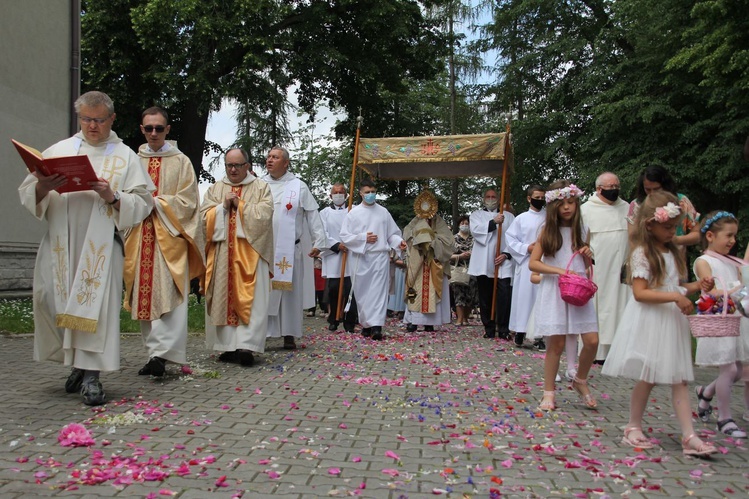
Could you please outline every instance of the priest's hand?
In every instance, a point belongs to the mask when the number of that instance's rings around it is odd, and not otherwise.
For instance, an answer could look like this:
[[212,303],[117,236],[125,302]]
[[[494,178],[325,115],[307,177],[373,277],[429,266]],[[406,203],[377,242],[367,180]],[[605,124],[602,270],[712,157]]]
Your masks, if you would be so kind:
[[238,206],[239,198],[235,192],[229,192],[225,195],[225,199],[223,205],[225,210],[229,210],[233,208],[237,208]]
[[497,213],[497,215],[495,215],[493,219],[495,223],[499,225],[503,224],[504,220],[504,214],[502,213]]
[[499,266],[502,265],[507,258],[508,257],[504,254],[501,254],[496,257],[495,258],[495,266]]
[[338,244],[338,248],[339,252],[347,252],[347,248],[343,242],[339,242]]
[[320,250],[316,248],[312,248],[312,249],[308,255],[309,257],[314,258],[320,256],[321,252]]
[[54,174],[49,176],[45,176],[38,171],[31,174],[36,177],[38,181],[36,186],[37,202],[45,197],[49,192],[62,186],[67,183],[67,179],[64,175],[58,174]]
[[109,204],[113,203],[116,200],[114,192],[110,187],[109,183],[106,179],[99,177],[97,181],[89,182],[89,185],[93,191],[95,191],[103,200]]
[[405,251],[407,249],[407,245],[406,241],[402,241],[399,246],[399,248],[401,251]]
[[366,243],[371,244],[376,243],[378,238],[379,237],[375,234],[371,232],[367,232],[366,239]]

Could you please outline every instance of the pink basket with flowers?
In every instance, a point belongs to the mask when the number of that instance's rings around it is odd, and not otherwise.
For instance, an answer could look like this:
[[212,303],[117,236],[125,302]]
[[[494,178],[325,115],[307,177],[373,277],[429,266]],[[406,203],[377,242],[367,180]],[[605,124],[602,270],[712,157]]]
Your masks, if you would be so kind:
[[576,250],[571,257],[565,270],[565,274],[559,276],[558,282],[562,300],[574,306],[584,306],[593,296],[597,290],[597,286],[592,280],[592,275],[593,271],[591,265],[591,277],[589,278],[577,275],[569,272],[569,268],[575,256],[579,254],[581,257],[585,258],[583,254]]
[[716,297],[712,295],[703,293],[697,302],[697,314],[688,316],[692,335],[697,338],[708,337],[734,337],[739,336],[741,315],[736,313],[736,308],[734,302],[729,296],[725,284],[722,279],[716,277],[723,290],[722,296]]

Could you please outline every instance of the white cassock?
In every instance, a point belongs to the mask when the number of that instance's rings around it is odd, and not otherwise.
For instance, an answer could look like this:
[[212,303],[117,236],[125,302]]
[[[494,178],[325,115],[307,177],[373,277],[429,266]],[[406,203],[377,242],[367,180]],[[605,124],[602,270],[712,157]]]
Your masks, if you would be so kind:
[[631,293],[630,287],[620,282],[621,268],[627,259],[629,247],[626,216],[630,205],[619,197],[612,206],[604,202],[595,194],[581,206],[582,222],[590,228],[590,246],[594,256],[593,279],[599,288],[593,299],[597,311],[599,328],[599,346],[596,359],[605,360],[614,338],[617,327]]
[[[121,192],[120,209],[114,209],[92,190],[63,194],[52,191],[37,204],[35,191],[37,178],[29,174],[19,188],[22,204],[38,219],[48,221],[48,230],[40,244],[35,265],[33,294],[35,331],[34,360],[53,360],[84,370],[114,371],[120,369],[120,310],[122,305],[123,249],[119,233],[140,223],[154,208],[151,192],[156,188],[144,170],[137,155],[113,133],[102,143],[90,146],[79,131],[75,136],[57,143],[43,152],[44,157],[87,155],[97,176],[107,179],[114,190]],[[79,322],[78,326],[64,326],[62,321]],[[86,316],[87,311],[96,309],[94,316]]]
[[[398,249],[403,240],[401,231],[397,226],[387,209],[377,204],[369,205],[362,203],[353,208],[344,219],[340,234],[341,240],[353,254],[348,257],[353,258],[352,265],[354,295],[357,303],[360,324],[365,328],[384,325],[386,319],[390,276],[389,271],[390,264],[389,249]],[[379,239],[374,243],[366,243],[367,232],[375,233]]]
[[525,333],[527,328],[527,324],[536,299],[537,286],[530,281],[529,259],[528,246],[537,240],[540,227],[544,223],[546,215],[545,210],[537,211],[529,210],[517,216],[506,232],[506,237],[508,251],[511,255],[515,264],[512,297],[512,306],[510,314],[509,328],[511,331]]
[[[292,269],[292,281],[293,287],[291,291],[284,291],[272,288],[268,310],[268,337],[278,337],[290,335],[298,338],[302,338],[302,326],[304,303],[304,266],[313,267],[313,259],[303,254],[301,244],[296,244],[294,250],[294,263]],[[300,182],[299,207],[296,211],[294,240],[301,240],[303,230],[308,230],[311,236],[313,247],[320,249],[325,248],[325,235],[318,210],[319,207],[305,182]],[[274,200],[274,214],[273,221],[274,241],[279,238],[279,227],[285,219],[287,200],[283,199],[285,190],[284,184],[297,178],[293,173],[287,172],[278,179],[273,179],[269,173],[261,177],[270,187]],[[278,272],[278,268],[274,264],[273,273]]]
[[[488,276],[494,278],[494,265],[497,237],[497,230],[489,232],[488,227],[489,222],[497,215],[497,210],[489,211],[482,209],[473,212],[469,217],[471,234],[474,238],[474,244],[471,254],[468,271],[469,275],[478,276]],[[503,236],[500,243],[500,253],[508,252],[507,245],[507,240],[504,236],[515,218],[513,214],[505,211],[502,227]],[[514,265],[512,260],[508,259],[500,266],[498,278],[513,278]]]
[[[326,207],[320,211],[320,215],[327,239],[326,249],[322,251],[322,277],[327,278],[340,278],[342,256],[342,252],[337,253],[329,249],[336,244],[341,242],[340,231],[344,220],[349,211],[345,203],[339,207],[333,205]],[[351,257],[347,257],[345,273],[345,277],[350,276]]]

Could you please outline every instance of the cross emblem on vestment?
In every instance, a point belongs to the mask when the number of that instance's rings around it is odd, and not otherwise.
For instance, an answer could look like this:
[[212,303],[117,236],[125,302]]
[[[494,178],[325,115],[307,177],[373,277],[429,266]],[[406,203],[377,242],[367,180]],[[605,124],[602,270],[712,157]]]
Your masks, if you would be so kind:
[[277,262],[275,265],[280,269],[281,273],[281,274],[285,274],[285,271],[292,267],[292,264],[288,261],[287,260],[285,256],[284,256],[281,261]]

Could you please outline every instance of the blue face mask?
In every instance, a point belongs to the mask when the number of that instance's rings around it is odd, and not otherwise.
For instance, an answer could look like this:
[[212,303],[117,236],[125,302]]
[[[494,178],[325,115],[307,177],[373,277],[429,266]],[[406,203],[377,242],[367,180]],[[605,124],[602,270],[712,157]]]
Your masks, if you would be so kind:
[[376,193],[372,192],[363,195],[363,199],[366,204],[374,204],[376,200]]

